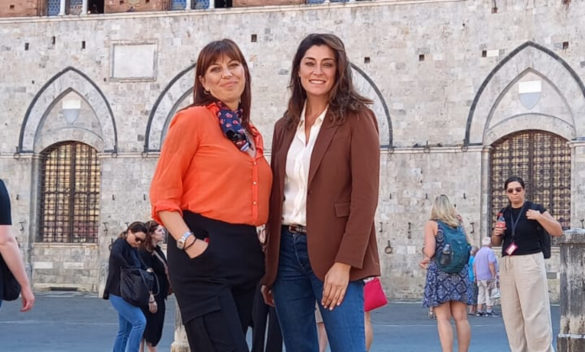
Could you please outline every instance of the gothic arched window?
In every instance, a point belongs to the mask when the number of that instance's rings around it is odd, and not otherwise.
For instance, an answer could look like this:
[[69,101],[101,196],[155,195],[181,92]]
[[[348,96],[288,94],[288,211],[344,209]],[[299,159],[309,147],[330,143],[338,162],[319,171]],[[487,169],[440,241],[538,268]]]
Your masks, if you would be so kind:
[[505,180],[512,175],[521,176],[526,184],[526,199],[543,205],[561,224],[564,230],[570,227],[571,185],[571,152],[566,140],[558,135],[538,130],[526,130],[508,135],[492,144],[490,168],[491,174],[491,204],[492,220],[500,209],[507,205],[508,201],[503,189]]
[[51,146],[41,153],[41,174],[40,231],[38,241],[43,242],[74,243],[97,243],[99,221],[100,199],[100,166],[97,151],[90,146],[79,142],[63,142]]

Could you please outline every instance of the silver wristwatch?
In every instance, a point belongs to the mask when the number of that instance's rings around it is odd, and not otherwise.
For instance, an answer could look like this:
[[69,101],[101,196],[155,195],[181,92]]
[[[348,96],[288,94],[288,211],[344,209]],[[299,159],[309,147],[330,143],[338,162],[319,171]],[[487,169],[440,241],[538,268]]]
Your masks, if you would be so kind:
[[186,241],[188,237],[194,235],[191,231],[188,231],[180,237],[177,241],[177,248],[181,250],[183,250],[185,246]]

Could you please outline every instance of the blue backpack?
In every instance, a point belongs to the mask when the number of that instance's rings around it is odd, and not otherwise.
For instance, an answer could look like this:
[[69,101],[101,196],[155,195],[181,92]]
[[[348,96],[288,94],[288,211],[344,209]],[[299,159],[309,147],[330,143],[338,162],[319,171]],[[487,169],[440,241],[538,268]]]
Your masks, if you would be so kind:
[[451,273],[459,273],[469,261],[471,247],[467,240],[462,226],[454,228],[440,221],[437,221],[438,227],[442,230],[444,241],[443,247],[435,253],[435,260],[439,269],[444,272]]

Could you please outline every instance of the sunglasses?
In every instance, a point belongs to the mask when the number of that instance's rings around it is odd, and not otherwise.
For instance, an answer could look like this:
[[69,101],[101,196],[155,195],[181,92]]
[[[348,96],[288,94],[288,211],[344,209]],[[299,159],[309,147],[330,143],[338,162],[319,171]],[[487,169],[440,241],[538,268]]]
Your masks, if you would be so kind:
[[515,192],[515,193],[519,193],[523,191],[523,188],[521,187],[517,187],[515,188],[510,188],[506,190],[508,194],[511,194]]
[[135,242],[139,243],[143,243],[145,240],[144,238],[136,237],[138,236],[134,235],[135,239]]

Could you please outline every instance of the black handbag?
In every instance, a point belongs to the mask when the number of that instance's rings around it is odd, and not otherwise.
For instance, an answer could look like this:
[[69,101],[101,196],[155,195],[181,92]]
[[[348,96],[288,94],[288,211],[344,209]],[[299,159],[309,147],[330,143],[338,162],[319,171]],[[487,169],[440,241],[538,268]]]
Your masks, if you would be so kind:
[[158,281],[154,273],[146,270],[134,267],[128,268],[121,268],[120,285],[120,294],[123,299],[130,304],[139,307],[148,307],[149,303],[149,299],[156,286],[156,291],[158,291]]
[[11,301],[16,300],[19,296],[21,291],[21,287],[12,273],[5,262],[0,254],[0,300]]

